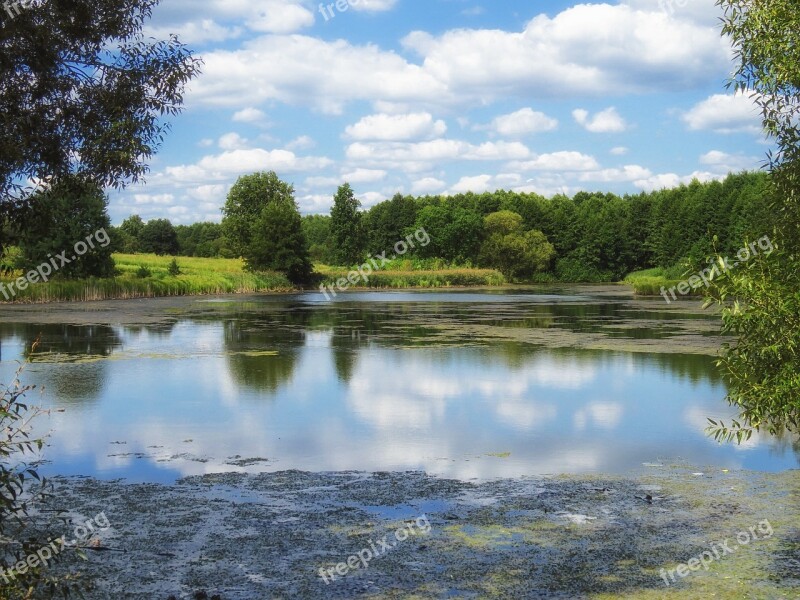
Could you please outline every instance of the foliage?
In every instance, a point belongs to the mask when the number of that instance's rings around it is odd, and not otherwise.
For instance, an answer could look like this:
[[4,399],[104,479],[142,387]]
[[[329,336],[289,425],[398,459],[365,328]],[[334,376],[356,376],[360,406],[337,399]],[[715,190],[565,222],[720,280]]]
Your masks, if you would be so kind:
[[233,257],[233,253],[227,246],[227,240],[224,238],[221,225],[213,222],[202,222],[189,225],[179,225],[175,227],[177,236],[180,256],[213,257]]
[[223,210],[222,230],[236,256],[244,256],[247,251],[252,240],[253,224],[261,215],[264,207],[272,203],[289,202],[294,203],[294,187],[280,180],[274,171],[255,173],[239,177],[229,192]]
[[508,210],[503,210],[487,215],[484,219],[487,238],[481,248],[479,260],[480,264],[495,268],[511,279],[522,279],[547,269],[555,254],[555,249],[540,230],[523,231],[523,219],[521,215]]
[[140,252],[141,237],[145,224],[139,215],[131,215],[117,228],[119,236],[116,248],[117,251],[127,253]]
[[272,202],[263,207],[261,213],[252,225],[251,240],[243,256],[248,270],[255,271],[269,270],[285,273],[288,279],[294,283],[308,282],[312,269],[298,208],[293,200]]
[[148,267],[144,265],[140,265],[136,272],[136,277],[142,279],[148,278],[152,276],[152,271]]
[[173,277],[179,276],[182,272],[175,258],[173,258],[169,265],[168,270],[168,274]]
[[[730,174],[723,182],[694,182],[674,188],[621,197],[605,193],[578,193],[572,198],[561,195],[548,199],[536,194],[504,191],[459,194],[447,197],[398,195],[359,213],[368,254],[392,253],[395,244],[422,227],[430,234],[430,243],[412,250],[403,258],[440,260],[448,264],[478,264],[485,239],[484,217],[507,210],[522,219],[522,231],[542,231],[557,253],[548,270],[523,276],[526,281],[559,281],[582,282],[619,281],[632,272],[655,267],[671,269],[680,264],[679,280],[686,260],[697,264],[714,251],[713,235],[719,236],[718,251],[733,254],[739,249],[744,238],[755,239],[769,233],[780,214],[763,200],[771,192],[768,177],[763,173]],[[234,256],[234,243],[222,233],[237,221],[248,234],[260,206],[271,196],[289,198],[294,191],[274,175],[258,174],[241,179],[231,190],[236,198],[222,226],[203,224],[177,227],[181,255],[200,254],[199,247],[220,248],[220,256]],[[312,261],[328,264],[340,263],[331,231],[330,215],[312,215],[301,218]]]
[[360,210],[361,205],[349,184],[346,183],[339,187],[334,197],[331,210],[330,233],[336,263],[344,265],[358,263],[363,259],[365,246],[364,241]]
[[731,84],[736,92],[749,95],[761,109],[764,129],[776,141],[777,151],[768,157],[774,193],[767,196],[774,215],[772,241],[777,250],[720,277],[710,291],[707,304],[716,303],[723,306],[723,331],[737,336],[737,343],[726,346],[719,362],[728,382],[730,403],[739,409],[740,417],[729,426],[712,420],[710,430],[718,439],[743,441],[762,427],[774,432],[784,429],[797,432],[800,418],[800,151],[800,15],[794,0],[776,0],[758,3],[742,0],[719,0],[718,4],[724,9],[723,34],[731,37],[738,66]]
[[145,37],[143,28],[158,0],[54,0],[30,4],[13,18],[1,17],[4,21],[0,30],[0,116],[3,120],[0,135],[0,223],[9,216],[24,230],[28,224],[17,210],[27,203],[30,190],[24,190],[24,181],[37,181],[77,174],[99,186],[119,187],[139,180],[147,170],[146,162],[155,154],[169,126],[163,117],[176,115],[181,109],[185,85],[199,73],[200,62],[174,35],[165,41]]
[[[21,254],[17,267],[26,272],[33,269],[65,251],[69,264],[57,263],[60,267],[50,277],[80,278],[85,277],[107,277],[113,275],[114,267],[109,241],[95,239],[95,233],[110,228],[110,221],[107,211],[107,200],[101,189],[94,184],[72,177],[66,177],[56,183],[49,189],[35,194],[32,202],[26,210],[24,219],[29,225],[21,232],[19,243]],[[79,241],[87,245],[87,251],[82,256],[73,250]],[[91,244],[87,243],[87,239],[91,239]]]
[[[52,487],[45,478],[40,477],[35,468],[26,463],[27,459],[37,455],[44,445],[44,439],[32,437],[31,424],[43,411],[24,402],[25,395],[34,390],[34,386],[24,386],[20,383],[20,370],[9,386],[0,385],[0,487],[0,569],[5,572],[50,542],[36,530],[36,523],[30,511],[47,501]],[[43,565],[30,568],[23,574],[15,570],[14,577],[0,578],[0,597],[10,599],[22,599],[47,594],[51,597],[58,593],[66,597],[75,589],[68,578],[59,579],[47,574]]]
[[302,222],[303,230],[309,246],[309,252],[311,260],[315,262],[328,263],[332,263],[336,262],[335,254],[330,234],[331,228],[331,217],[327,215],[307,215],[302,217]]
[[158,255],[174,255],[178,253],[179,247],[176,230],[170,221],[166,219],[152,219],[145,224],[140,234],[139,241],[139,246],[142,252],[147,253],[154,253]]

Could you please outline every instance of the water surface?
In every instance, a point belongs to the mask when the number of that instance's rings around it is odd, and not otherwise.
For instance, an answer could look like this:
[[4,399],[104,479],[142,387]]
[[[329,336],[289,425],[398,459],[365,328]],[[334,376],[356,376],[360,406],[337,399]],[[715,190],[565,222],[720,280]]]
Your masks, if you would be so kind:
[[797,467],[800,447],[789,440],[757,435],[744,446],[720,446],[705,436],[706,418],[732,415],[724,400],[725,390],[705,349],[717,326],[714,317],[693,309],[594,293],[590,287],[547,291],[354,293],[328,303],[321,294],[185,300],[183,307],[164,316],[160,323],[72,325],[14,322],[14,314],[0,314],[0,381],[8,382],[31,341],[41,335],[41,347],[25,370],[24,381],[44,385],[43,395],[30,398],[49,408],[59,409],[39,425],[53,430],[43,472],[169,482],[184,475],[224,471],[267,471],[416,470],[465,479],[564,473],[625,473],[648,464],[689,463],[702,470],[744,468],[773,471]]

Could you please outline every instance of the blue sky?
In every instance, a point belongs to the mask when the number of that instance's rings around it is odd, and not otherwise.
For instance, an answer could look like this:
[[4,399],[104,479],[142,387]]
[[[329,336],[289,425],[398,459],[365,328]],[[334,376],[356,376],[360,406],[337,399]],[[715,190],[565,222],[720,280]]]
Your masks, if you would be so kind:
[[152,162],[146,182],[111,194],[110,213],[115,224],[134,212],[146,219],[167,217],[176,224],[219,219],[226,194],[238,175],[269,169],[293,184],[302,213],[327,213],[338,185],[348,180],[366,208],[397,193],[437,194],[504,189],[536,192],[545,196],[589,190],[629,193],[724,177],[728,172],[761,166],[767,149],[751,99],[730,94],[724,85],[733,67],[730,44],[719,35],[719,10],[711,0],[629,0],[608,4],[595,3],[446,0],[340,0],[344,11],[301,0],[162,0],[146,30],[152,36],[176,33],[206,61],[202,75],[190,84],[183,114],[172,120],[173,130]]

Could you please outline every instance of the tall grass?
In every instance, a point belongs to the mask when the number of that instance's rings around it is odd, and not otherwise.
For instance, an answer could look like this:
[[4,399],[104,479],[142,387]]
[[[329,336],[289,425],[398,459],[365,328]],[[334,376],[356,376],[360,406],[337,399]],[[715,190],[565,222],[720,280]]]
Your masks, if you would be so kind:
[[[357,288],[432,288],[474,286],[498,286],[506,284],[507,280],[500,272],[489,269],[461,268],[451,268],[438,270],[404,270],[394,269],[382,271],[377,271],[369,275],[366,282],[361,278],[354,284],[347,283],[348,287]],[[328,285],[335,285],[337,281],[342,278],[346,279],[351,271],[344,268],[317,265],[316,269],[323,277],[323,284]]]
[[[662,287],[667,290],[677,285],[684,280],[683,275],[684,267],[676,266],[665,269],[663,268],[655,268],[634,272],[628,275],[624,280],[625,284],[632,286],[636,295],[645,296],[660,296]],[[702,289],[692,290],[686,295],[698,295],[702,294]]]
[[[181,257],[177,259],[182,274],[172,277],[168,271],[172,256],[114,254],[114,257],[119,275],[110,279],[58,280],[30,285],[24,290],[18,290],[14,300],[24,302],[91,301],[190,295],[208,295],[273,291],[289,291],[295,288],[282,273],[254,273],[244,272],[242,260]],[[152,275],[144,278],[136,277],[140,267],[146,267]],[[8,285],[12,279],[6,278],[1,280]],[[0,302],[5,300],[1,293]]]

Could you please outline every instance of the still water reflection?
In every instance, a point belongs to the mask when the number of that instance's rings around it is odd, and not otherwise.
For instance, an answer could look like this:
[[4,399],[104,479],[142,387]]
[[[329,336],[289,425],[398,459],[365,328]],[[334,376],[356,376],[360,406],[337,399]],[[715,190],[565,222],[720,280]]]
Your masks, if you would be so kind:
[[[740,447],[716,445],[705,436],[706,418],[731,415],[710,355],[615,350],[620,339],[659,341],[680,333],[687,322],[701,332],[709,319],[695,315],[660,314],[657,302],[646,308],[607,298],[505,294],[394,294],[349,295],[344,302],[324,303],[314,294],[229,301],[187,300],[187,310],[157,325],[81,326],[0,323],[0,381],[8,381],[32,340],[41,334],[42,344],[25,371],[24,381],[45,386],[41,405],[65,409],[39,424],[53,430],[44,472],[130,478],[139,481],[169,481],[183,475],[222,471],[305,470],[417,470],[464,478],[554,473],[625,472],[647,463],[689,462],[699,469],[741,467],[765,470],[797,468],[799,451],[790,441],[761,436]],[[606,336],[610,343],[607,349],[580,349],[568,342],[590,334]],[[524,337],[531,332],[550,333],[551,338]]]

